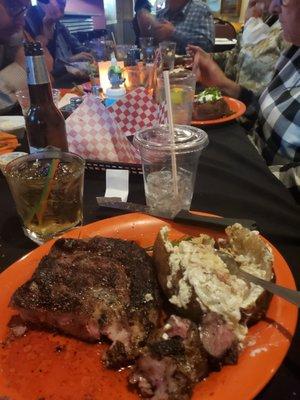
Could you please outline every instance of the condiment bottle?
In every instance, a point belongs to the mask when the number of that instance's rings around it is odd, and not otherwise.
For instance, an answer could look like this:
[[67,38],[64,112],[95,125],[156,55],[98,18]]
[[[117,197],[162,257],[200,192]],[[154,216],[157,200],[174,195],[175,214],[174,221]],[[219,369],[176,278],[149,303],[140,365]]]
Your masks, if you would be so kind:
[[45,61],[43,50],[40,43],[25,43],[24,46],[26,59],[27,77],[27,81],[29,90],[30,102],[30,107],[25,118],[26,124],[26,129],[30,153],[41,151],[48,146],[51,146],[62,150],[63,151],[68,151],[68,145],[67,141],[65,121],[62,113],[58,110],[53,101],[51,84]]

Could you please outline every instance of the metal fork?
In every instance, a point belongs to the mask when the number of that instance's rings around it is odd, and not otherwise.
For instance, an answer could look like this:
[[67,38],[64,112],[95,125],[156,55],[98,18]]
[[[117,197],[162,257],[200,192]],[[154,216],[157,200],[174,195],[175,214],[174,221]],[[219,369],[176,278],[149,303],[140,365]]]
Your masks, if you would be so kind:
[[230,273],[239,277],[246,281],[251,282],[260,286],[270,292],[294,304],[298,307],[300,307],[300,292],[298,291],[289,289],[271,282],[265,280],[255,276],[247,272],[240,268],[238,264],[232,256],[222,251],[216,250],[218,255],[226,265]]

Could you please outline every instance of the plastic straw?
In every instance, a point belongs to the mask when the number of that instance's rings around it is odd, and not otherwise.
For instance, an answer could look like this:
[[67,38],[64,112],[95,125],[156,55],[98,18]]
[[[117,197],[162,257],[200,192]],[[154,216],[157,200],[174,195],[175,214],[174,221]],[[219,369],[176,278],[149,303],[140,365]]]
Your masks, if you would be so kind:
[[44,187],[42,191],[40,199],[36,206],[32,210],[30,218],[27,220],[30,222],[32,221],[35,215],[36,215],[39,224],[41,224],[45,213],[48,199],[50,193],[53,185],[54,183],[54,177],[59,164],[60,159],[52,159],[51,163]]
[[174,130],[173,117],[171,99],[171,95],[169,75],[169,71],[163,71],[164,84],[166,101],[167,103],[167,113],[168,117],[169,129],[171,144],[171,156],[172,172],[173,188],[176,199],[178,197],[178,193],[177,170],[177,165],[175,147],[175,135]]
[[153,64],[150,69],[149,76],[148,84],[149,92],[152,90],[152,95],[154,98],[156,89],[155,80],[155,75],[157,74],[157,70],[159,65],[159,61],[160,55],[159,50],[156,50],[154,59]]
[[113,31],[111,31],[111,35],[114,46],[116,49],[116,44],[117,46],[115,36]]

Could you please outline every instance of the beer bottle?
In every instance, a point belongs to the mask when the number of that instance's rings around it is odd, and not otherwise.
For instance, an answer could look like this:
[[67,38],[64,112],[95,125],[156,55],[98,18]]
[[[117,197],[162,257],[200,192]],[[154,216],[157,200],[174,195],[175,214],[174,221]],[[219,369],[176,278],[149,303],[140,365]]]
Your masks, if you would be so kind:
[[26,129],[30,153],[38,152],[49,146],[55,147],[64,151],[68,151],[68,147],[65,122],[63,115],[57,108],[54,103],[52,93],[52,89],[45,61],[43,50],[39,42],[31,43],[26,42],[24,45],[26,59],[27,77],[30,101],[30,107],[25,118],[26,124]]

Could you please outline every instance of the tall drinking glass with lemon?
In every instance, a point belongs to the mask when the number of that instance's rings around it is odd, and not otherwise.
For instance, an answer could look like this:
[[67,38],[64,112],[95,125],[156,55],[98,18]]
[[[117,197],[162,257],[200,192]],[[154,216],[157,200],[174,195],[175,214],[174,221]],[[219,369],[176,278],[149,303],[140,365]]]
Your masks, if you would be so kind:
[[[170,72],[170,81],[171,97],[173,116],[173,120],[174,124],[183,125],[191,125],[193,102],[195,93],[196,77],[191,71],[182,69],[176,69]],[[165,99],[164,81],[162,76],[159,76],[157,82],[157,100],[160,105]]]

